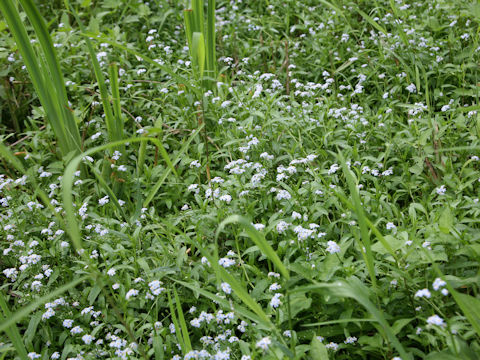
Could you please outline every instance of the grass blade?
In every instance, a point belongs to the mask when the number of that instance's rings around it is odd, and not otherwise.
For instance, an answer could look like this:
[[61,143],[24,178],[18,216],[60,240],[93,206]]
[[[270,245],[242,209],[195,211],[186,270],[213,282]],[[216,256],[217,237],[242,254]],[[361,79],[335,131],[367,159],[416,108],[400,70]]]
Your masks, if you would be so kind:
[[[71,151],[74,150],[80,151],[81,147],[81,142],[79,130],[68,104],[67,93],[63,76],[53,43],[47,28],[45,22],[36,6],[34,4],[32,0],[20,0],[21,3],[34,29],[37,36],[45,58],[47,65],[44,70],[48,69],[49,73],[52,78],[53,87],[55,94],[56,103],[59,109],[59,113],[62,117],[65,133]],[[51,90],[50,82],[47,82],[47,87]]]
[[7,22],[9,28],[15,40],[31,79],[33,85],[41,103],[45,110],[47,119],[52,127],[63,155],[67,155],[69,152],[79,150],[70,141],[72,134],[67,134],[67,130],[65,126],[64,112],[62,110],[63,104],[61,98],[61,93],[57,94],[51,88],[51,81],[47,76],[50,70],[42,66],[43,62],[36,54],[31,44],[25,28],[22,22],[18,11],[12,1],[0,1],[0,10],[3,14]]
[[188,329],[185,320],[179,297],[175,288],[174,286],[173,291],[175,299],[178,316],[178,318],[180,325],[182,331],[183,341],[185,345],[185,349],[187,353],[191,351],[192,347],[190,339],[188,332]]
[[402,359],[413,359],[411,355],[407,353],[383,315],[381,310],[380,310],[374,305],[370,299],[371,295],[368,288],[356,277],[352,277],[347,280],[336,281],[335,283],[315,283],[315,284],[303,287],[299,287],[293,290],[292,293],[299,292],[304,292],[325,289],[332,294],[336,296],[349,298],[353,299],[363,306],[381,326],[387,338],[398,352]]
[[89,276],[83,276],[66,284],[35,300],[21,309],[14,313],[6,319],[0,323],[0,332],[5,330],[11,326],[15,324],[27,316],[33,311],[50,300],[81,283],[89,278]]
[[[123,122],[122,125],[122,132],[120,133],[117,128],[115,119],[110,102],[107,88],[103,74],[90,38],[86,36],[86,43],[93,67],[94,72],[97,82],[104,111],[109,142],[123,140]],[[70,6],[73,15],[75,18],[82,32],[85,32],[85,28],[78,15],[71,6]],[[118,81],[112,80],[111,78],[111,82],[117,84],[112,86],[112,91],[114,86],[118,87]],[[115,77],[117,77],[117,73],[115,73]],[[115,98],[115,94],[111,95]],[[110,75],[112,77],[111,72]]]
[[242,225],[245,231],[253,242],[257,245],[261,252],[274,263],[278,270],[285,278],[287,281],[289,278],[289,272],[280,259],[275,251],[266,240],[262,234],[255,229],[247,219],[238,215],[232,215],[223,221],[219,226],[216,233],[216,239],[218,240],[219,235],[227,225],[234,223],[238,223]]
[[[170,173],[171,172],[167,169],[162,176],[152,188],[148,194],[144,202],[144,207],[148,207],[148,206]],[[190,137],[182,147],[175,158],[171,164],[173,168],[176,164],[180,161],[184,154],[188,149],[188,147],[195,137],[198,135],[205,125],[206,124],[201,124],[197,129]],[[164,156],[163,152],[161,156]]]
[[374,266],[374,257],[371,248],[371,243],[368,226],[359,195],[355,177],[347,166],[343,156],[339,151],[338,158],[340,163],[349,188],[353,203],[360,227],[361,239],[361,251],[364,256],[373,286],[376,287],[376,278]]
[[206,66],[207,74],[206,72],[207,81],[210,82],[212,81],[208,79],[216,79],[216,52],[215,29],[215,0],[208,0],[207,17],[206,42]]
[[84,157],[94,154],[98,152],[111,149],[127,143],[128,142],[132,143],[139,142],[151,141],[161,150],[162,156],[166,157],[167,168],[164,173],[168,173],[172,172],[177,175],[172,163],[168,157],[166,151],[161,143],[158,139],[147,137],[143,137],[139,138],[131,138],[99,146],[82,153],[71,160],[64,172],[62,180],[62,191],[63,203],[66,214],[66,218],[67,222],[66,229],[75,247],[78,249],[82,248],[82,243],[77,221],[75,215],[75,211],[73,205],[73,199],[72,190],[74,179],[74,174]]
[[[109,68],[109,73],[111,89],[114,114],[114,141],[122,140],[123,138],[124,121],[122,116],[120,98],[118,78],[118,68],[116,63],[112,63]],[[123,154],[125,151],[120,150]]]
[[167,294],[170,311],[171,318],[175,328],[176,336],[182,351],[184,355],[185,354],[187,353],[186,348],[182,334],[182,328],[180,328],[176,315],[175,310],[171,296],[170,291],[168,291]]
[[154,66],[159,68],[163,71],[169,75],[179,83],[184,85],[197,95],[200,94],[199,89],[192,85],[190,80],[181,76],[174,72],[169,68],[165,66],[158,63],[147,56],[135,50],[111,40],[109,38],[102,36],[98,36],[94,34],[85,32],[80,34],[80,35],[91,38],[97,41],[107,43],[115,47],[125,51],[133,55],[142,59],[148,63]]
[[[18,356],[23,360],[28,360],[28,354],[24,343],[22,339],[19,331],[15,323],[5,329],[6,334],[10,339],[16,351]],[[8,318],[12,315],[5,300],[2,292],[0,290],[0,308],[2,309],[3,315],[0,314],[0,324],[4,322]]]

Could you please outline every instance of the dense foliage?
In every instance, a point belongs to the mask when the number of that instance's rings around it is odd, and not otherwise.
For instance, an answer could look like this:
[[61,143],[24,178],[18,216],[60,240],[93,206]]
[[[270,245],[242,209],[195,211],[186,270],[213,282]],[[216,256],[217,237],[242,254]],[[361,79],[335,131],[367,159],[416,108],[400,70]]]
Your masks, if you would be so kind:
[[[183,10],[190,5],[185,1],[72,0],[68,1],[36,1],[37,6],[46,21],[66,84],[70,110],[79,128],[82,153],[63,154],[6,20],[0,17],[0,131],[2,138],[0,173],[1,320],[0,351],[2,358],[62,359],[478,359],[480,352],[479,242],[480,184],[478,79],[480,6],[476,1],[421,1],[216,0],[217,86],[207,92],[193,69],[184,29]],[[44,61],[39,42],[22,8],[18,7],[39,62]],[[114,110],[108,116],[100,94],[104,85]],[[122,123],[123,130],[113,135],[108,125],[109,116]],[[105,81],[101,86],[93,69],[97,60]],[[93,47],[96,57],[91,59],[88,41]]]

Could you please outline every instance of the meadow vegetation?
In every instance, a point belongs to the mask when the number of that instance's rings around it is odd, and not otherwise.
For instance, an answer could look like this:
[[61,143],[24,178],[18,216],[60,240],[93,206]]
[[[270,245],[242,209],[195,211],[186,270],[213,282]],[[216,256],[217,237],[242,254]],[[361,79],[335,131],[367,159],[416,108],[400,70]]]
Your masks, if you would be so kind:
[[237,359],[396,359],[480,359],[480,154],[479,53],[480,5],[477,1],[327,0],[149,0],[0,0],[0,277],[0,359],[156,359]]

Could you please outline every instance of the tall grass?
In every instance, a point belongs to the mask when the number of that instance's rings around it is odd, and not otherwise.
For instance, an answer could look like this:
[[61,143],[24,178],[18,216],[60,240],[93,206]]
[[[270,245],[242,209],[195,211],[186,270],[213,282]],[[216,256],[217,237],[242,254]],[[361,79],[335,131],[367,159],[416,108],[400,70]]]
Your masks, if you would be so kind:
[[40,53],[33,48],[25,26],[22,21],[14,0],[1,0],[0,9],[16,42],[32,81],[34,88],[45,111],[47,120],[52,127],[63,157],[70,153],[81,153],[81,140],[78,127],[72,111],[69,106],[64,80],[53,43],[44,20],[32,0],[23,0],[19,1],[25,11],[38,39],[40,47]]
[[192,0],[191,5],[191,9],[184,10],[185,31],[188,43],[195,76],[202,81],[202,86],[207,90],[213,90],[215,85],[216,73],[215,24],[215,0],[208,0],[207,11],[207,20],[206,29],[204,20],[205,16],[204,5],[204,0]]

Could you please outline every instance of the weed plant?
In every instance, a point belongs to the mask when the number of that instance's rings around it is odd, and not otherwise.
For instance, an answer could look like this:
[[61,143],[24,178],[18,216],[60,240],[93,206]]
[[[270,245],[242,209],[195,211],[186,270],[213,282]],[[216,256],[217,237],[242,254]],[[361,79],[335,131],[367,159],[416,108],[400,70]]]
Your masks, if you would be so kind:
[[[215,39],[200,34],[207,28],[185,29],[184,10],[192,7],[185,1],[72,0],[62,1],[2,0],[0,24],[0,136],[0,232],[1,236],[0,355],[2,359],[404,359],[478,359],[480,354],[479,237],[480,162],[478,81],[480,7],[476,1],[329,1],[323,0],[193,1],[212,22],[209,4],[215,3]],[[62,144],[48,104],[56,111],[73,119],[79,135],[78,150]],[[197,49],[208,42],[203,76],[198,75],[203,52],[193,53],[195,36]],[[50,38],[59,66],[52,68],[54,58],[45,47]],[[55,74],[63,77],[64,84],[47,82]],[[38,8],[36,20],[26,9]],[[68,109],[53,100],[70,101]]]

